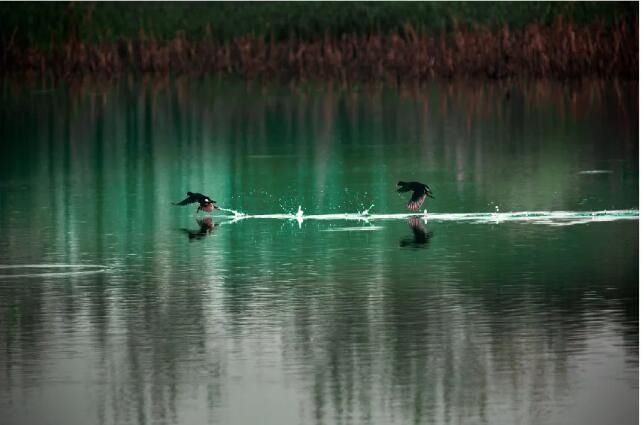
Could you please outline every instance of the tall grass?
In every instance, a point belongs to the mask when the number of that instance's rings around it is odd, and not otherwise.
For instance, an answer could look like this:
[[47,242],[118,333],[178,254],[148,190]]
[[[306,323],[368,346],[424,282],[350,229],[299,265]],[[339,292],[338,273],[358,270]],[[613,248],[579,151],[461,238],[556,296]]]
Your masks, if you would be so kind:
[[238,3],[38,3],[0,3],[0,73],[31,71],[63,77],[90,74],[113,76],[128,72],[157,73],[217,73],[255,77],[305,79],[413,81],[458,76],[500,78],[517,75],[561,78],[591,76],[638,78],[638,3],[498,2],[494,3],[426,2],[400,3],[336,2],[284,3],[274,2]]
[[197,40],[207,34],[216,41],[225,43],[241,36],[251,35],[258,39],[279,41],[294,37],[305,41],[327,35],[336,38],[348,33],[359,35],[403,30],[406,25],[421,33],[436,33],[453,30],[456,26],[498,28],[507,25],[511,30],[531,24],[551,25],[557,17],[579,25],[601,22],[607,26],[613,25],[618,16],[634,22],[637,18],[638,3],[584,2],[251,2],[191,3],[187,2],[119,3],[102,2],[96,3],[59,2],[55,3],[0,3],[0,40],[4,43],[12,42],[17,45],[45,47],[72,39],[90,43],[137,37],[142,32],[160,41],[172,40],[179,31],[189,40]]

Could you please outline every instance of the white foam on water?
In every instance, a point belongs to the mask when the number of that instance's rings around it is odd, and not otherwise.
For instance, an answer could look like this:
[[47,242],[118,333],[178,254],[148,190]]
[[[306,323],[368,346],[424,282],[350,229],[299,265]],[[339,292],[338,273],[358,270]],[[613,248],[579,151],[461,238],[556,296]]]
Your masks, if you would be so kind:
[[253,159],[263,159],[282,158],[294,158],[297,156],[293,154],[251,154],[246,157]]
[[[222,207],[218,207],[219,210],[226,212],[231,212],[236,217],[242,217],[246,216],[246,214],[242,212],[237,211],[232,209],[227,209]],[[221,217],[216,215],[212,217]],[[227,217],[229,216],[224,216]]]
[[72,269],[68,271],[52,271],[9,274],[0,274],[0,279],[8,279],[30,277],[65,277],[77,275],[81,275],[101,273],[106,271],[107,267],[102,265],[82,264],[27,264],[1,265],[0,263],[0,270],[18,269],[27,270],[37,269],[41,270],[44,269],[49,270]]
[[74,268],[78,269],[85,268],[107,268],[103,265],[81,264],[31,264],[9,265],[0,265],[0,269],[8,269],[31,268]]
[[343,232],[366,231],[375,231],[383,229],[385,227],[379,226],[362,226],[358,227],[341,227],[337,228],[325,229],[321,230],[321,232]]
[[539,211],[467,213],[430,213],[426,211],[422,213],[377,213],[371,214],[366,211],[359,213],[304,214],[300,207],[297,213],[247,214],[237,212],[233,217],[227,216],[216,216],[231,219],[229,222],[237,222],[243,220],[258,219],[295,220],[300,224],[307,220],[342,220],[368,222],[383,220],[406,220],[413,217],[419,218],[425,221],[452,222],[468,222],[481,224],[492,223],[519,222],[537,224],[560,225],[566,225],[625,220],[639,220],[639,210],[570,211]]
[[609,174],[614,172],[611,170],[582,170],[584,171],[580,171],[576,174],[584,174],[588,175],[597,174]]

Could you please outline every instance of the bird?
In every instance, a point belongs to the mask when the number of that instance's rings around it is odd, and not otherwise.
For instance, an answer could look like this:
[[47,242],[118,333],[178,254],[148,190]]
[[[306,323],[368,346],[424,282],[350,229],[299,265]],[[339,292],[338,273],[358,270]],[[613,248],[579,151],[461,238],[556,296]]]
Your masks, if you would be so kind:
[[209,196],[199,193],[187,192],[187,198],[179,202],[174,204],[175,205],[183,206],[194,203],[199,203],[199,207],[197,208],[197,212],[202,211],[207,212],[211,212],[219,208],[215,205],[216,201],[212,200]]
[[412,196],[410,200],[407,205],[407,208],[411,210],[419,210],[424,201],[427,196],[434,198],[430,188],[425,184],[417,182],[404,182],[400,181],[397,183],[398,189],[396,190],[400,193],[408,192],[409,191],[413,191]]

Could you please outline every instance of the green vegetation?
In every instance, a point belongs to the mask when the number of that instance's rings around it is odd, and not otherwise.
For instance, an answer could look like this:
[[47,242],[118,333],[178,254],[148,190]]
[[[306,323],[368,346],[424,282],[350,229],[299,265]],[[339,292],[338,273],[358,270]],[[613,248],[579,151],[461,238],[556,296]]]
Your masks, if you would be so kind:
[[188,40],[201,39],[209,34],[215,41],[228,42],[234,38],[247,35],[268,40],[281,40],[293,37],[306,40],[328,35],[335,37],[345,33],[358,34],[391,32],[400,30],[406,25],[410,25],[417,31],[429,33],[452,29],[455,25],[497,27],[506,24],[513,29],[530,23],[551,24],[558,16],[579,25],[600,22],[610,26],[619,16],[631,21],[637,21],[638,3],[582,2],[389,2],[295,2],[155,3],[4,3],[0,5],[0,40],[3,45],[32,46],[44,47],[75,38],[91,43],[116,40],[120,37],[137,38],[142,33],[161,41],[173,39],[180,30]]

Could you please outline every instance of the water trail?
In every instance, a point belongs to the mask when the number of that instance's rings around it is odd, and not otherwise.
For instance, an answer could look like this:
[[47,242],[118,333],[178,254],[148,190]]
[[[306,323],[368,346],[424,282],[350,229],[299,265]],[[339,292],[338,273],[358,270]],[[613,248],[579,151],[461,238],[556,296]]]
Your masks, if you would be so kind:
[[218,207],[218,209],[222,211],[227,212],[234,213],[232,214],[236,217],[242,217],[246,216],[246,214],[233,209],[227,209],[222,207]]
[[587,175],[598,174],[610,174],[614,172],[611,170],[582,170],[584,171],[580,171],[576,174],[583,174]]
[[[519,222],[537,224],[560,225],[566,225],[624,220],[639,220],[639,210],[634,209],[628,210],[580,211],[531,211],[509,212],[439,213],[430,213],[426,210],[422,213],[368,213],[368,210],[358,213],[305,214],[299,206],[297,213],[249,214],[241,213],[231,210],[236,213],[231,222],[237,222],[242,220],[257,219],[296,220],[300,226],[304,220],[349,220],[367,222],[383,220],[406,220],[413,217],[419,218],[426,222],[467,222],[480,224],[492,223]],[[231,216],[218,216],[229,218]]]
[[76,268],[74,269],[89,268],[103,269],[107,267],[103,265],[83,264],[22,264],[18,265],[0,265],[0,269],[15,269],[24,268],[22,269],[31,268]]
[[107,267],[102,265],[82,264],[21,264],[17,265],[0,265],[0,270],[21,270],[44,269],[49,270],[53,270],[65,268],[72,270],[66,271],[50,271],[10,274],[0,274],[0,279],[7,279],[31,277],[66,277],[76,275],[82,275],[100,273],[107,271]]
[[15,274],[4,275],[0,275],[0,280],[5,279],[21,278],[34,277],[65,277],[81,275],[85,275],[101,273],[106,272],[103,268],[102,270],[80,271],[56,272],[27,273]]
[[384,228],[383,226],[376,226],[368,225],[370,226],[352,227],[342,227],[319,230],[322,232],[344,232],[365,231],[375,231],[380,230]]

